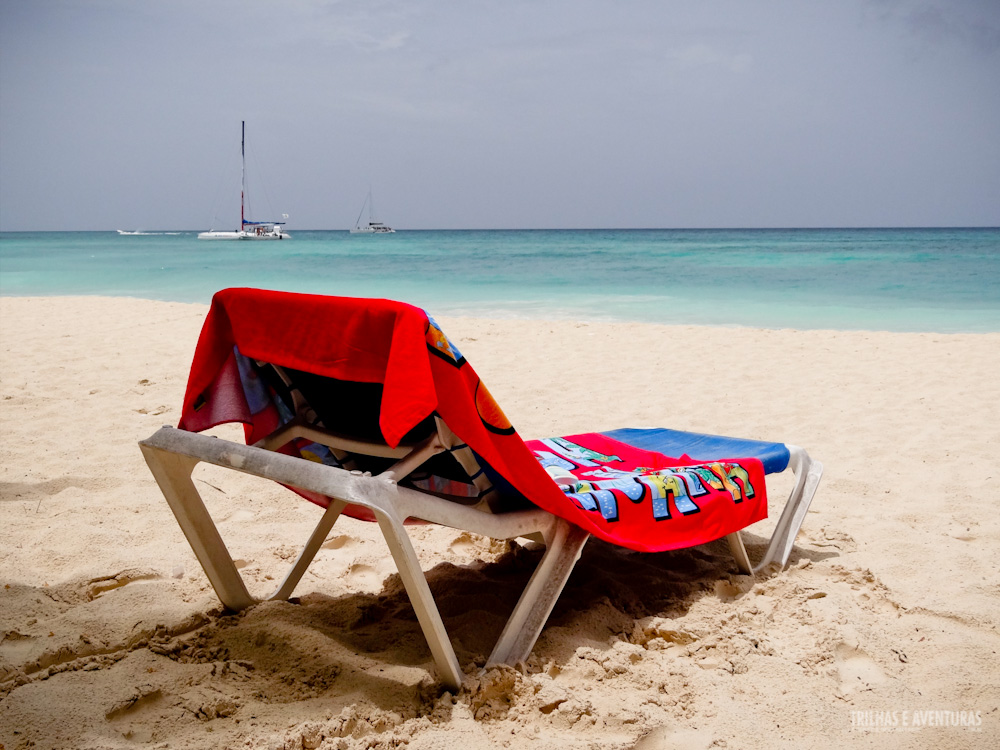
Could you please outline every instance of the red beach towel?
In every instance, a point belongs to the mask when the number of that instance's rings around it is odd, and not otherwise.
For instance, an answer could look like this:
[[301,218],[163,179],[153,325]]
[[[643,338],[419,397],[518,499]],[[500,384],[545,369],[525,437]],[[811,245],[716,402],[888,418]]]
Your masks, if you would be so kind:
[[390,447],[428,416],[436,413],[482,462],[535,505],[566,519],[605,540],[641,551],[676,549],[712,541],[766,517],[764,472],[759,460],[736,457],[705,464],[649,452],[595,433],[524,444],[471,366],[424,311],[408,304],[386,300],[344,298],[249,289],[226,289],[216,294],[201,333],[190,372],[179,428],[197,432],[225,422],[243,422],[248,445],[272,432],[280,419],[274,410],[255,409],[240,379],[237,355],[321,376],[383,386],[378,426]]

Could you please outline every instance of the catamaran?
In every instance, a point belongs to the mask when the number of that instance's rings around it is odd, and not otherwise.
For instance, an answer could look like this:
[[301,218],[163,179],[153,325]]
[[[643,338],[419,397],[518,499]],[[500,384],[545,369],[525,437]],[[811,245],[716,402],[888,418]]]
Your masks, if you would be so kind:
[[[371,189],[370,189],[357,219],[355,227],[349,231],[353,234],[395,233],[395,230],[381,222],[373,220],[373,206]],[[366,205],[369,209],[369,221],[365,224],[361,224],[361,217],[364,211]]]
[[[241,179],[241,226],[239,230],[233,231],[212,230],[199,233],[197,238],[211,240],[279,240],[292,238],[282,228],[285,222],[267,221],[250,221],[245,218],[246,174],[245,143],[245,120],[242,124],[241,151],[242,164]],[[288,214],[282,214],[283,218],[287,218]]]

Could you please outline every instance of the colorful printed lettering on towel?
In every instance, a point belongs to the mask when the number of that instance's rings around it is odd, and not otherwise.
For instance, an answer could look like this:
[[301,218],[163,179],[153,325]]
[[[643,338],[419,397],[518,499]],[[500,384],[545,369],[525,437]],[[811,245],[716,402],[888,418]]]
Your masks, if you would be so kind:
[[[762,517],[758,503],[747,503],[747,508],[739,508],[746,501],[755,501],[763,487],[763,470],[758,461],[745,459],[696,462],[685,457],[672,458],[633,447],[596,433],[526,442],[539,462],[555,480],[573,505],[610,525],[618,524],[627,518],[628,524],[688,526],[695,522],[699,527],[716,528],[726,517],[741,516],[753,505],[754,509],[748,518]],[[669,536],[667,528],[651,529],[650,536]],[[681,528],[668,530],[682,532]]]

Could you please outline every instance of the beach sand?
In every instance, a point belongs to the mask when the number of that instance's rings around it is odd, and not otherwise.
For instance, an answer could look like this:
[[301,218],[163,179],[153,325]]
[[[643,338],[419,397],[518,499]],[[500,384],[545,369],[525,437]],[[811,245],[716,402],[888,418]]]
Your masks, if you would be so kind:
[[[997,459],[1000,455],[1000,336],[742,329],[439,318],[525,439],[622,427],[663,426],[795,443],[825,464],[825,475],[785,572],[755,579],[739,575],[723,543],[663,554],[639,554],[591,540],[526,665],[480,669],[539,553],[433,526],[414,527],[413,538],[467,676],[460,694],[443,693],[434,677],[432,660],[375,524],[340,520],[290,602],[261,604],[237,616],[223,612],[135,445],[163,424],[176,424],[190,360],[207,306],[113,298],[2,298],[0,316],[0,748],[359,748],[462,749],[490,747],[573,748],[1000,747],[1000,527]],[[252,591],[261,595],[274,587],[316,521],[317,509],[286,490],[228,472],[198,469],[199,486]],[[769,483],[773,518],[790,484],[780,477]],[[747,533],[751,554],[759,554],[767,520]],[[240,428],[228,425],[215,433],[239,438]]]

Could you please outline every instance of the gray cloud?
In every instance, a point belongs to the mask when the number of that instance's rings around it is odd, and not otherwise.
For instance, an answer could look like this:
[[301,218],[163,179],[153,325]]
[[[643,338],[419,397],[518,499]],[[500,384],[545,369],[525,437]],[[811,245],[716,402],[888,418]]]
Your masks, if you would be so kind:
[[370,183],[384,217],[403,227],[755,226],[1000,224],[1000,123],[998,3],[847,0],[843,3],[745,2],[519,2],[511,3],[347,2],[19,2],[0,0],[0,229],[204,228],[211,219],[238,147],[239,121],[244,120],[265,177],[268,201],[297,228],[343,228],[351,224]]

